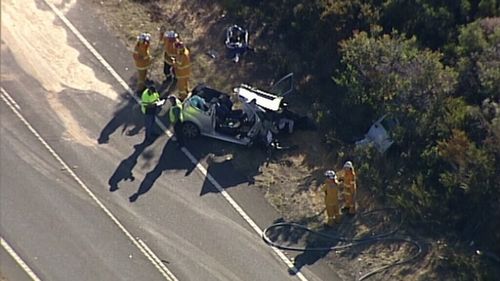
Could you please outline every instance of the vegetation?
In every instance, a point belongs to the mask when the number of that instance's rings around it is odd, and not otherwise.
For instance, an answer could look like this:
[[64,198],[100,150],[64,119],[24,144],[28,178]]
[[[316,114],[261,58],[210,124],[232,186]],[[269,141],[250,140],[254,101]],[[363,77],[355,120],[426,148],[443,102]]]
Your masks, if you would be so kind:
[[[349,153],[358,159],[361,186],[367,186],[385,202],[401,207],[412,223],[425,230],[426,235],[441,236],[445,228],[446,238],[465,246],[473,241],[481,247],[495,253],[500,252],[500,215],[500,3],[494,0],[416,0],[410,1],[388,0],[322,0],[310,1],[288,0],[267,1],[249,0],[219,0],[230,15],[248,24],[251,28],[262,31],[255,44],[268,46],[268,55],[277,72],[292,70],[304,78],[299,85],[303,98],[309,100],[327,143],[337,143],[340,138],[344,144],[352,144],[374,120],[387,113],[400,121],[394,133],[395,144],[385,156],[369,149]],[[454,258],[450,265],[458,268],[460,263],[476,263],[468,266],[475,273],[454,276],[455,280],[484,279],[493,278],[493,272],[484,269],[485,259]]]
[[[447,240],[452,247],[447,267],[457,272],[448,280],[494,280],[499,267],[488,267],[488,260],[472,254],[474,249],[483,249],[500,256],[500,130],[500,3],[496,0],[277,0],[218,0],[231,19],[248,28],[253,36],[251,44],[265,57],[266,64],[258,67],[277,76],[292,70],[299,79],[299,88],[302,110],[313,111],[326,145],[335,144],[343,149],[339,155],[355,156],[361,186],[369,189],[387,204],[399,206],[422,236]],[[372,122],[385,113],[398,119],[400,125],[392,132],[396,145],[383,155],[372,149],[354,150],[354,140],[359,139]],[[146,0],[134,0],[138,2],[155,2]]]

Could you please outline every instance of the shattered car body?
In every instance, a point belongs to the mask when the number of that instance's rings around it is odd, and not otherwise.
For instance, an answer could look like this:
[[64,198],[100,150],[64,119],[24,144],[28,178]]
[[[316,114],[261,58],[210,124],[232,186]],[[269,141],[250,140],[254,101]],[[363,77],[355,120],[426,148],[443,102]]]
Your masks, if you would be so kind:
[[[231,111],[223,117],[220,113],[223,101],[228,95],[203,85],[199,85],[194,89],[191,97],[184,101],[183,106],[183,134],[188,138],[194,138],[200,135],[242,145],[248,146],[252,145],[262,126],[261,117],[256,114],[251,117],[251,123],[249,116],[243,116],[241,111],[229,109]],[[204,99],[200,104],[199,98]]]
[[[292,133],[295,127],[302,128],[311,127],[309,119],[289,111],[283,98],[293,92],[293,72],[276,82],[269,92],[244,84],[232,89],[243,109],[233,109],[233,105],[230,99],[230,95],[208,87],[204,85],[199,85],[192,91],[192,96],[183,102],[183,112],[184,116],[183,127],[183,133],[188,138],[194,138],[200,135],[242,145],[248,146],[258,143],[268,146],[278,145],[277,135],[283,132]],[[294,127],[294,123],[300,125]]]

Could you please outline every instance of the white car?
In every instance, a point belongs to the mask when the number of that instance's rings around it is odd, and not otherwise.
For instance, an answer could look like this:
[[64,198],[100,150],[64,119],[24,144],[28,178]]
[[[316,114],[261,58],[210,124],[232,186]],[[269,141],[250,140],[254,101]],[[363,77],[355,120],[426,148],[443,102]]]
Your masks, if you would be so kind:
[[242,84],[233,90],[238,97],[240,101],[248,103],[255,99],[257,105],[267,111],[275,112],[279,111],[283,103],[284,97],[292,93],[294,85],[293,73],[289,73],[274,84],[272,88],[267,92],[251,86],[246,84]]
[[375,122],[373,124],[365,135],[365,138],[356,142],[356,147],[360,148],[372,145],[381,153],[383,153],[392,146],[394,142],[391,137],[391,133],[394,128],[398,125],[398,120],[391,118],[389,118],[385,115],[379,119]]

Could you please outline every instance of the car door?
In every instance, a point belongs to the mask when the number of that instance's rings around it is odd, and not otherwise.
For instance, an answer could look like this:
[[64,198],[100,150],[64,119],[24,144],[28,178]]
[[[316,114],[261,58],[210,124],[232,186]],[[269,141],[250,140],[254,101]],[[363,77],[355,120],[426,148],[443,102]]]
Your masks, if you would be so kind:
[[270,90],[270,93],[280,97],[284,97],[292,93],[294,88],[294,84],[293,73],[289,73],[283,77],[275,83],[273,85]]
[[208,133],[213,134],[215,131],[217,119],[216,112],[216,105],[214,104],[212,104],[207,112],[207,115],[210,119],[210,124],[209,126],[208,124],[206,129]]

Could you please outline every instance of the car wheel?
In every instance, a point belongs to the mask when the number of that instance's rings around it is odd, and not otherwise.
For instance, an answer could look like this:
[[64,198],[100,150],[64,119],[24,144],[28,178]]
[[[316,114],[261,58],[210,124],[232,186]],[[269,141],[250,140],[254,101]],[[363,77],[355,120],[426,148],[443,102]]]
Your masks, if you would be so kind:
[[185,122],[182,127],[182,132],[185,137],[190,139],[198,137],[200,134],[200,130],[197,125],[191,122]]

